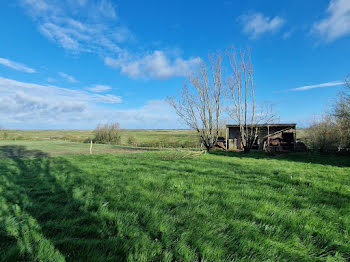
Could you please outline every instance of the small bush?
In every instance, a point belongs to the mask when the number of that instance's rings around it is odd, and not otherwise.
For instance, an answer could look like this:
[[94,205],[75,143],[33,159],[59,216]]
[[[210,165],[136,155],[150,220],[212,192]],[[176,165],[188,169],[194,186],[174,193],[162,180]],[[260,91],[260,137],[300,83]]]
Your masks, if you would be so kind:
[[3,139],[6,140],[7,140],[9,136],[7,132],[5,130],[3,133]]
[[172,152],[168,152],[165,154],[163,154],[159,157],[163,160],[170,161],[180,160],[191,159],[197,158],[201,153],[202,152],[188,152],[174,151]]
[[111,123],[113,124],[108,124],[98,125],[94,131],[94,141],[95,143],[108,144],[120,144],[121,138],[121,134],[119,123]]
[[137,141],[135,137],[133,136],[129,136],[127,141],[128,145],[135,146],[137,146]]
[[307,135],[305,141],[310,149],[321,152],[321,153],[338,151],[341,143],[340,137],[340,131],[339,127],[335,121],[330,117],[326,117],[321,121],[313,124],[309,127],[307,131]]
[[85,139],[84,138],[83,143],[90,143],[92,139],[93,142],[95,140],[89,137]]

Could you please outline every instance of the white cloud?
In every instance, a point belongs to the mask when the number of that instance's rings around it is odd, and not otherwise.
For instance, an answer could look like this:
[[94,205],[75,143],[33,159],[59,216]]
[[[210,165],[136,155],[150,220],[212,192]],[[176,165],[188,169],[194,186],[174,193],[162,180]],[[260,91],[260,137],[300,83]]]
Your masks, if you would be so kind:
[[327,11],[328,16],[322,20],[314,24],[312,30],[313,33],[317,34],[327,41],[331,42],[343,36],[350,34],[350,0],[332,0],[329,5]]
[[115,68],[119,68],[121,72],[133,78],[155,78],[161,80],[176,76],[184,76],[200,62],[200,58],[196,57],[185,60],[179,57],[172,60],[168,58],[164,52],[159,50],[157,50],[152,53],[140,58],[131,57],[127,54],[125,54],[116,59],[111,58],[109,57],[105,58],[105,64]]
[[112,18],[116,18],[116,15],[115,8],[112,2],[105,0],[101,0],[101,2],[99,4],[99,11],[106,17]]
[[28,73],[33,73],[37,72],[35,70],[20,63],[9,60],[4,58],[0,58],[0,64],[6,66],[15,70],[16,70]]
[[105,64],[120,69],[122,73],[134,78],[148,78],[165,79],[176,76],[182,76],[186,74],[191,67],[200,61],[198,57],[186,59],[179,56],[172,55],[167,52],[160,50],[152,51],[141,54],[137,52],[133,52],[122,46],[134,38],[129,29],[121,24],[117,16],[115,5],[109,0],[94,1],[82,0],[78,1],[68,0],[57,1],[39,0],[22,0],[23,5],[38,24],[39,31],[50,40],[68,51],[75,53],[85,52],[94,53],[101,57],[105,57]]
[[106,85],[95,85],[94,87],[86,88],[90,91],[98,93],[100,92],[104,92],[108,91],[112,89],[110,86]]
[[82,0],[78,1],[68,0],[57,1],[39,0],[22,0],[22,4],[35,21],[38,23],[38,28],[41,33],[49,39],[69,51],[77,53],[82,52],[93,52],[100,54],[121,51],[117,44],[131,38],[131,32],[121,25],[117,18],[115,7],[111,0],[94,1]]
[[[122,101],[120,96],[111,95],[109,94],[107,95],[93,94],[80,90],[71,89],[59,87],[51,85],[43,85],[32,83],[22,82],[11,79],[0,77],[0,97],[9,97],[16,100],[15,97],[16,94],[23,94],[28,97],[37,97],[40,101],[44,101],[49,104],[64,104],[63,102],[72,104],[77,103],[89,104],[100,103],[112,103],[110,104],[119,103]],[[9,109],[8,113],[12,112]],[[31,112],[25,112],[29,114]],[[19,95],[22,97],[24,95]]]
[[[56,25],[52,23],[45,23],[39,26],[39,28],[40,32],[53,41],[58,43],[65,49],[77,51],[79,50],[82,51],[82,49],[79,42],[71,36],[72,31],[69,29]],[[77,35],[76,31],[74,34]]]
[[240,22],[243,24],[243,32],[246,34],[250,35],[251,38],[257,38],[261,35],[267,33],[272,33],[276,32],[285,24],[285,20],[282,18],[278,16],[273,17],[267,17],[265,16],[261,13],[249,13],[251,14],[246,14],[239,17]]
[[118,109],[115,104],[114,109],[110,106],[106,107],[103,103],[117,103],[121,102],[121,98],[113,95],[107,95],[93,94],[79,90],[75,90],[53,86],[22,82],[10,79],[0,77],[0,121],[5,128],[19,128],[19,129],[32,128],[93,128],[99,123],[118,121],[123,128],[182,128],[184,127],[178,119],[177,115],[168,103],[163,100],[154,100],[148,101],[145,105],[130,109]]
[[344,85],[344,82],[336,81],[332,82],[329,82],[313,85],[304,86],[292,89],[289,90],[291,91],[303,91],[317,88],[324,87],[328,87]]
[[28,5],[32,7],[32,13],[35,9],[35,11],[45,11],[49,9],[49,5],[47,4],[45,0],[24,0],[23,2]]
[[59,72],[59,75],[66,80],[72,83],[77,83],[78,81],[72,76],[62,72]]
[[127,128],[155,129],[159,129],[184,128],[185,126],[181,123],[172,107],[171,107],[167,101],[161,100],[151,100],[147,101],[145,105],[134,109],[116,110],[110,113],[111,115],[105,117],[111,121],[114,119],[121,123],[121,126]]

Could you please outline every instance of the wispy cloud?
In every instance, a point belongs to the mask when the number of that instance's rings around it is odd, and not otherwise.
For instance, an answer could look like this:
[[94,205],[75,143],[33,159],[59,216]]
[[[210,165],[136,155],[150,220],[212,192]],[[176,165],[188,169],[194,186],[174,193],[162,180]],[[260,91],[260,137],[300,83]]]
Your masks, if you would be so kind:
[[103,105],[108,104],[113,104],[122,102],[121,97],[112,95],[105,95],[93,94],[79,90],[75,90],[48,85],[43,85],[18,81],[11,79],[0,77],[0,119],[6,119],[6,125],[13,123],[18,123],[17,127],[24,128],[29,128],[33,122],[33,127],[42,125],[49,127],[53,125],[69,128],[70,124],[86,123],[91,120],[93,116],[93,112],[103,109]]
[[76,83],[79,81],[77,80],[72,76],[62,72],[59,72],[59,75],[66,80],[72,83]]
[[278,16],[272,17],[268,17],[261,13],[255,13],[245,14],[239,17],[238,20],[242,23],[243,27],[243,32],[248,35],[252,38],[257,38],[262,35],[266,33],[274,33],[281,29],[282,27],[285,23],[285,19],[282,18]]
[[88,88],[87,89],[87,90],[98,93],[103,92],[104,92],[108,91],[112,89],[113,88],[107,85],[95,85],[95,86]]
[[127,43],[135,37],[126,26],[122,25],[118,17],[115,4],[109,0],[92,1],[86,0],[75,1],[67,0],[58,1],[38,0],[22,0],[23,5],[34,20],[37,22],[39,31],[51,41],[68,51],[77,54],[83,52],[94,53],[101,57],[105,57],[105,64],[113,67],[119,69],[122,73],[134,78],[148,78],[165,79],[176,76],[181,76],[185,75],[188,69],[200,59],[194,58],[185,59],[179,56],[171,56],[167,52],[160,50],[154,50],[141,52],[129,50]]
[[61,101],[69,101],[73,103],[78,101],[85,103],[121,103],[122,100],[120,96],[118,96],[107,94],[106,95],[94,94],[81,90],[72,89],[64,88],[52,85],[43,85],[34,83],[30,83],[18,81],[11,79],[0,77],[0,96],[11,96],[12,93],[20,92],[24,93],[28,95],[41,97],[50,104],[61,103]]
[[179,122],[176,114],[169,104],[163,100],[151,100],[146,102],[143,106],[135,108],[122,109],[106,107],[105,104],[111,103],[116,104],[121,103],[121,97],[108,94],[109,95],[93,94],[79,90],[75,90],[48,85],[43,85],[18,81],[11,79],[0,77],[0,119],[6,119],[5,128],[94,128],[98,123],[105,122],[118,121],[125,128],[180,128],[184,126]]
[[116,14],[115,7],[113,3],[107,0],[101,0],[101,1],[98,7],[101,14],[102,14],[106,17],[112,18],[116,18]]
[[335,81],[333,82],[329,82],[313,85],[302,86],[297,88],[290,89],[290,91],[304,91],[312,89],[324,87],[328,87],[344,85],[346,83],[339,81]]
[[0,64],[6,66],[15,70],[16,70],[28,73],[34,73],[37,71],[34,69],[26,66],[26,65],[16,62],[3,58],[0,58]]
[[94,1],[75,1],[65,0],[59,1],[37,0],[22,0],[22,4],[30,15],[38,24],[39,31],[49,39],[69,51],[78,53],[81,52],[94,52],[100,54],[112,52],[116,52],[120,50],[118,43],[131,38],[131,33],[123,26],[122,26],[117,18],[115,7],[112,1],[108,0]]
[[350,34],[350,0],[331,0],[329,5],[327,11],[328,16],[322,20],[315,23],[312,28],[311,32],[318,35],[325,40],[331,42],[343,36]]
[[196,57],[191,58],[187,60],[178,57],[172,60],[171,61],[164,52],[160,50],[157,50],[152,53],[141,57],[135,57],[127,55],[124,55],[116,59],[109,57],[105,58],[105,64],[115,68],[119,68],[121,72],[127,75],[132,78],[155,78],[161,80],[167,79],[171,77],[178,76],[184,76],[200,62],[200,58]]

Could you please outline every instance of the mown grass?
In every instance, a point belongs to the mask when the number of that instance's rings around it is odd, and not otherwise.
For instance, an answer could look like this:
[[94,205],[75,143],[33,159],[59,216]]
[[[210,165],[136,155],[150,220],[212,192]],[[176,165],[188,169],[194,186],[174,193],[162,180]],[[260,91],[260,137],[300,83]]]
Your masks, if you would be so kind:
[[[198,155],[174,152],[152,152],[135,154],[84,155],[60,157],[46,157],[44,153],[13,145],[0,148],[0,260],[5,261],[201,261],[348,261],[350,257],[350,176],[349,165],[320,163],[315,156],[272,158],[257,154],[247,157],[241,154],[222,155],[208,154]],[[339,157],[343,164],[350,160]]]

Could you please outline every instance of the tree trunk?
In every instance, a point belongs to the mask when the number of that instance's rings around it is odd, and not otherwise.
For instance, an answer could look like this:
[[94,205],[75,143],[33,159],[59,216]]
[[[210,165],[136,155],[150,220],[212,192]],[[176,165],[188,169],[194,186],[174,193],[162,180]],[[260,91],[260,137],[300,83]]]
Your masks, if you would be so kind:
[[244,151],[244,154],[248,154],[250,152],[251,148],[249,146],[246,146],[242,149],[244,149],[243,153]]
[[206,146],[206,151],[208,152],[212,150],[214,148],[210,146]]

